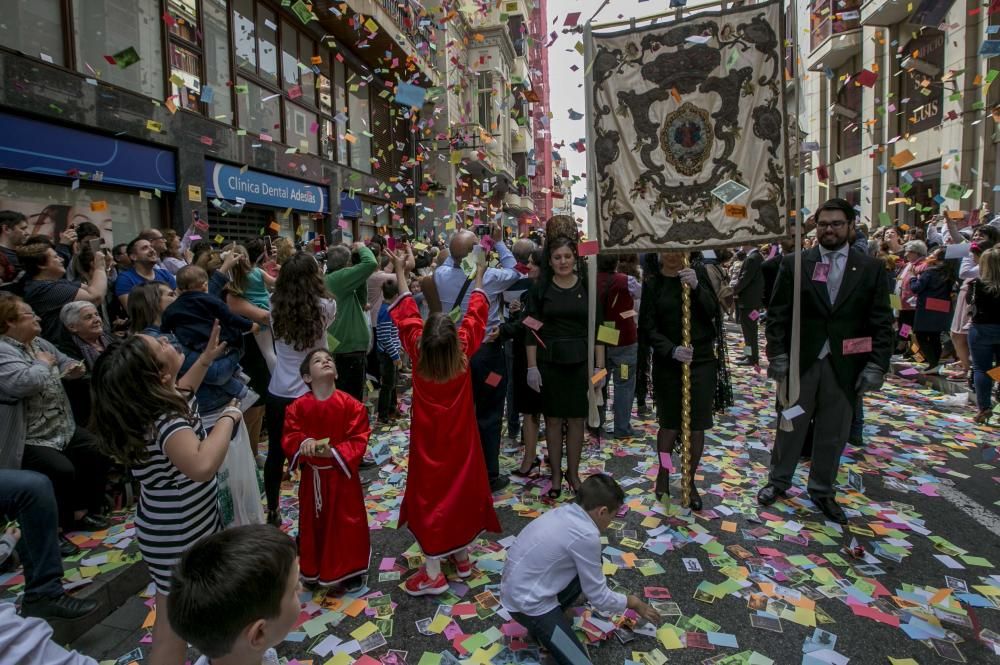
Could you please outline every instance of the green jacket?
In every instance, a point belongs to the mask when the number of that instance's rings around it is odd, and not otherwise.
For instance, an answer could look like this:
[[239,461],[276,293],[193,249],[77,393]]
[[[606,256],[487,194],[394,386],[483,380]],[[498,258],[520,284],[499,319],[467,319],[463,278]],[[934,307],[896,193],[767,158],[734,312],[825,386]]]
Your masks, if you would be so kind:
[[364,319],[364,308],[367,304],[367,281],[369,276],[374,273],[378,265],[374,255],[367,247],[360,247],[359,252],[361,261],[356,265],[343,268],[325,276],[326,288],[336,297],[337,309],[335,320],[327,330],[332,339],[330,348],[332,353],[348,353],[368,350],[371,332],[369,323]]

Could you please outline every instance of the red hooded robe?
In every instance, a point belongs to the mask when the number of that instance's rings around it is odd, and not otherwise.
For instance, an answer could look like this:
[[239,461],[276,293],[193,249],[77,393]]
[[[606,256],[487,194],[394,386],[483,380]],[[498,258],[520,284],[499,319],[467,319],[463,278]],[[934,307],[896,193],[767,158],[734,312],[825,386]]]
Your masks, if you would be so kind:
[[[470,372],[468,368],[446,383],[434,383],[422,378],[419,372],[419,343],[424,324],[412,296],[404,294],[389,311],[398,328],[402,345],[413,360],[413,397],[407,482],[398,523],[408,525],[426,556],[442,557],[460,550],[472,543],[483,531],[500,532],[501,528],[495,512],[476,420]],[[459,342],[467,359],[478,350],[485,333],[489,304],[484,291],[477,289],[472,292],[467,311],[458,330]]]
[[[304,580],[330,585],[367,572],[371,555],[369,530],[363,490],[359,474],[359,468],[368,443],[370,428],[367,410],[358,400],[338,389],[327,400],[319,400],[310,392],[296,399],[286,410],[283,440],[283,447],[293,467],[297,462],[301,470],[299,489],[299,550],[301,575]],[[301,443],[309,438],[319,440],[328,438],[333,457],[307,457],[298,455]]]

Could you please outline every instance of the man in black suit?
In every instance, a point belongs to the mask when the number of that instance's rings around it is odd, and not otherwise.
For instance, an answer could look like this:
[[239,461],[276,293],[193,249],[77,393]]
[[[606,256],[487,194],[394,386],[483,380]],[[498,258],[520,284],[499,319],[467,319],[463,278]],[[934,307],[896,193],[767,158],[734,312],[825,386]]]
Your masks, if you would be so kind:
[[741,266],[737,281],[733,288],[737,303],[739,319],[745,344],[742,364],[759,365],[758,318],[760,311],[763,307],[764,289],[764,276],[761,270],[763,262],[763,256],[756,247],[748,247],[747,255]]
[[[880,262],[849,246],[848,239],[855,217],[853,206],[841,199],[830,199],[819,210],[816,230],[819,244],[802,255],[800,386],[798,401],[778,416],[780,424],[772,453],[769,482],[757,493],[760,505],[771,505],[790,488],[810,421],[814,420],[814,442],[808,487],[813,502],[830,520],[843,524],[848,520],[835,500],[835,485],[841,455],[847,441],[858,395],[880,388],[888,369],[893,342],[892,319],[888,283]],[[768,376],[780,383],[788,378],[794,271],[794,255],[783,258],[768,313],[767,338]]]

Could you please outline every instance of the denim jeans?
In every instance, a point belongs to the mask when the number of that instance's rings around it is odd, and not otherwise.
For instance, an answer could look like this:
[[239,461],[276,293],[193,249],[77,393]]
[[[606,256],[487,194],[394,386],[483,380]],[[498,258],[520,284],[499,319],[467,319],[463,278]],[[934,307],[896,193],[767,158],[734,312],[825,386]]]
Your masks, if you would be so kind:
[[[608,380],[614,382],[613,408],[614,416],[614,424],[613,435],[617,437],[627,437],[635,434],[631,424],[631,410],[636,388],[636,374],[638,355],[638,344],[632,344],[627,346],[615,347],[610,346],[606,347],[606,366],[610,376]],[[623,367],[625,378],[623,378]]]
[[51,481],[44,475],[33,471],[9,469],[0,469],[0,515],[16,518],[20,525],[22,537],[16,548],[23,562],[25,574],[25,600],[35,600],[58,597],[64,593],[61,581],[63,574],[58,538],[58,509]]
[[973,323],[969,329],[968,339],[972,364],[977,405],[979,410],[985,410],[991,407],[992,400],[991,396],[993,381],[987,372],[994,367],[1000,365],[1000,324],[977,324]]
[[[482,343],[477,353],[470,358],[470,368],[477,422],[489,478],[491,482],[500,476],[499,458],[502,420],[507,390],[507,365],[502,342]],[[486,380],[492,372],[497,374],[502,378],[496,386],[490,386]]]
[[397,408],[397,370],[394,359],[388,354],[378,351],[381,382],[378,395],[377,408],[378,419],[386,421],[390,415],[395,415]]
[[[545,647],[560,665],[573,665],[583,662],[590,662],[572,627],[571,623],[564,613],[574,602],[582,590],[578,576],[557,597],[560,606],[542,615],[532,617],[518,612],[510,612],[511,616],[520,624],[527,629],[530,635],[540,644]],[[561,644],[555,642],[553,638],[557,631],[561,631],[567,640],[560,640]],[[568,654],[565,650],[574,647],[580,650],[580,654]]]

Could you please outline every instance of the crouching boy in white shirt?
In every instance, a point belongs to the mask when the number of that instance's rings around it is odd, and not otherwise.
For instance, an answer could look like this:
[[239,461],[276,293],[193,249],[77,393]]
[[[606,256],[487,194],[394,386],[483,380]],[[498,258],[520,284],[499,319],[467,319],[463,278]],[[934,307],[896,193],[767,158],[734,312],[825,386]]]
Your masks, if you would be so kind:
[[501,600],[516,621],[526,628],[535,640],[547,649],[560,665],[577,665],[582,662],[589,662],[565,612],[582,593],[597,610],[608,615],[623,613],[627,608],[635,610],[643,620],[658,623],[662,620],[655,610],[636,596],[612,592],[607,586],[601,559],[601,533],[607,528],[624,501],[624,491],[609,475],[596,474],[587,478],[580,487],[575,502],[550,511],[527,526],[510,549],[501,579]]

